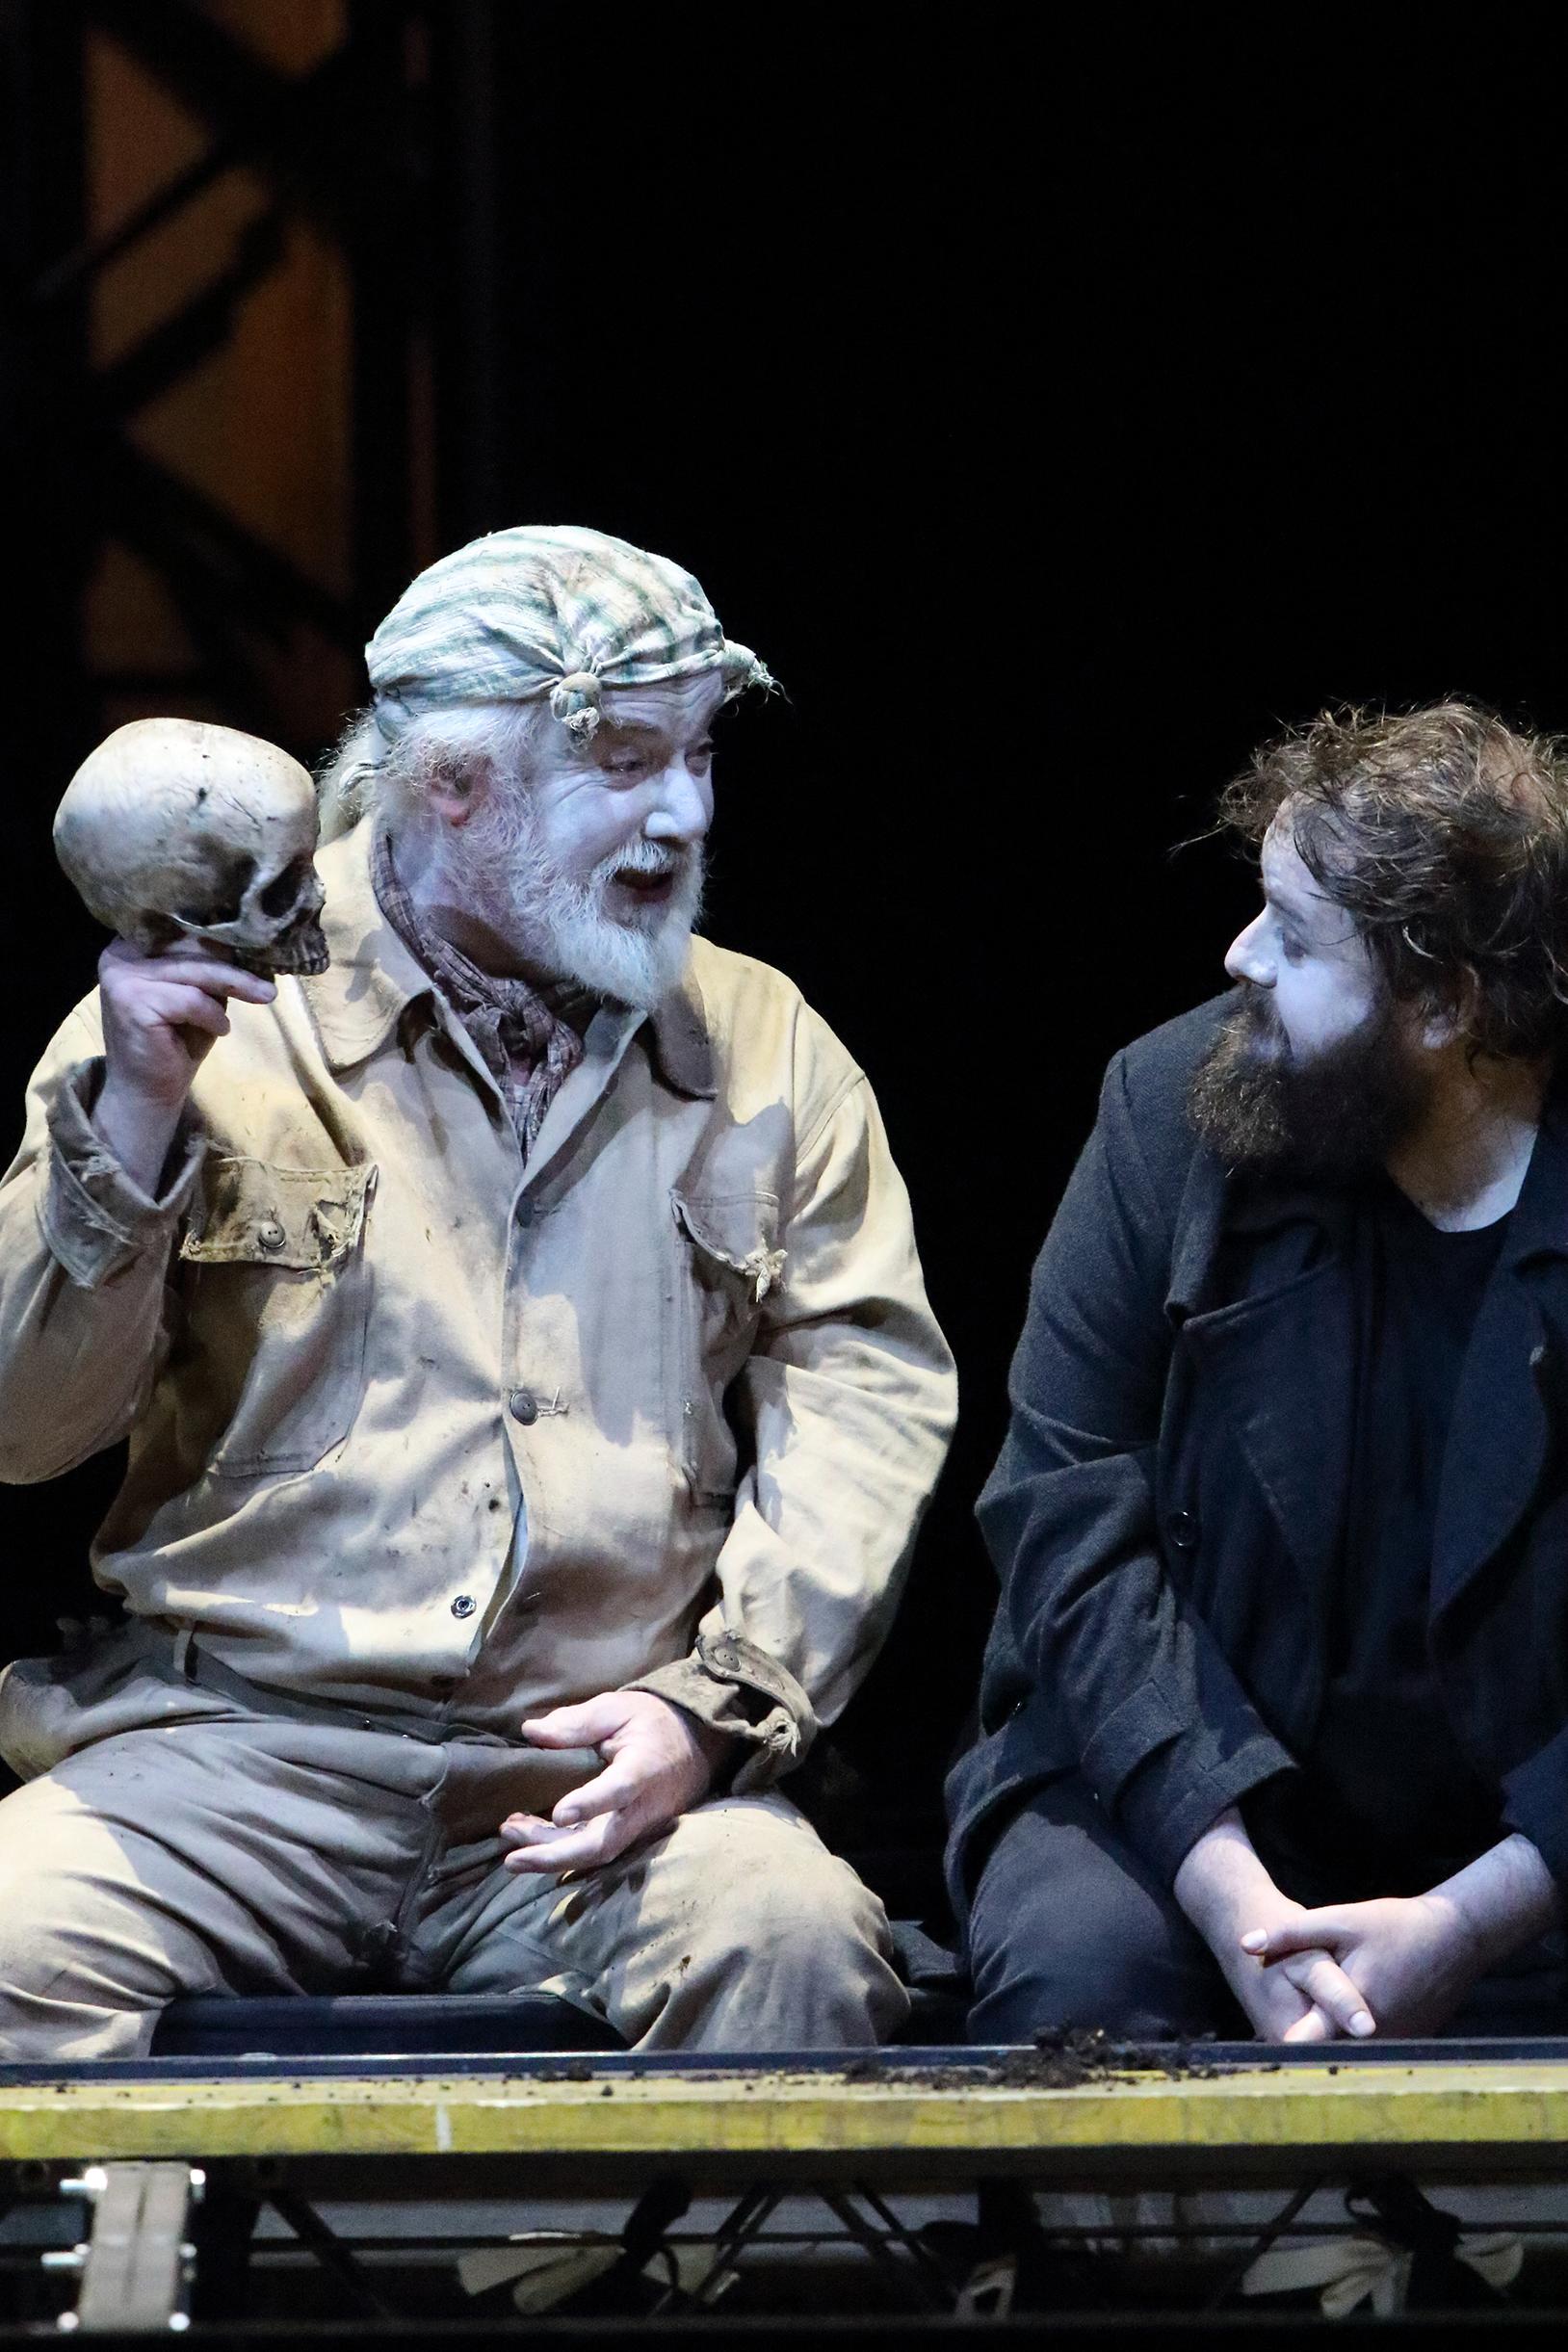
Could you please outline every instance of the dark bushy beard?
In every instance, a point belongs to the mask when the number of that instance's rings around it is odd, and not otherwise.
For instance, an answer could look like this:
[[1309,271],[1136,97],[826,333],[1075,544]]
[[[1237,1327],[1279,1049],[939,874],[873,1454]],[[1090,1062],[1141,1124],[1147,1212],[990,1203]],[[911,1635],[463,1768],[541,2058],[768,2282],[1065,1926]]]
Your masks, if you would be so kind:
[[1356,1031],[1305,1059],[1293,1054],[1270,999],[1263,989],[1243,982],[1214,1044],[1194,1075],[1189,1093],[1189,1115],[1199,1136],[1230,1169],[1328,1182],[1343,1181],[1379,1165],[1419,1126],[1432,1088],[1399,1031],[1396,1002],[1386,995]]

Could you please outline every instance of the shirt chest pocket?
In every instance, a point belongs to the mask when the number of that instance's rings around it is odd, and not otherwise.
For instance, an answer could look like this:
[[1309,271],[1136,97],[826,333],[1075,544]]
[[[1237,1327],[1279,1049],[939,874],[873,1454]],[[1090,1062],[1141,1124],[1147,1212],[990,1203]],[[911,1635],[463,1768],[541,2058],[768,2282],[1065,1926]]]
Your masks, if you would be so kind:
[[778,1244],[779,1206],[775,1195],[759,1191],[720,1197],[701,1197],[677,1190],[671,1194],[678,1253],[672,1405],[682,1468],[695,1501],[725,1502],[736,1492],[739,1453],[735,1430],[725,1407],[726,1395],[753,1350],[763,1304],[780,1286],[785,1256]]
[[213,1475],[239,1477],[309,1470],[348,1434],[364,1390],[370,1279],[365,1260],[365,1224],[377,1172],[373,1164],[312,1171],[239,1158],[208,1163],[200,1216],[181,1245],[187,1301],[181,1385],[190,1398],[188,1437]]

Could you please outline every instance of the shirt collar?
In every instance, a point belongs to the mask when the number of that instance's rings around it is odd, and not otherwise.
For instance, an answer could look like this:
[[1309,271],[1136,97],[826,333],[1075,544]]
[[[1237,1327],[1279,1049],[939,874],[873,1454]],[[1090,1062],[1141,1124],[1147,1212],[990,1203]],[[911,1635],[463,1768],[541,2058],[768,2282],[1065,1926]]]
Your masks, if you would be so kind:
[[539,981],[491,975],[477,965],[452,942],[422,924],[419,909],[399,876],[389,833],[378,827],[371,846],[371,883],[379,908],[461,1019],[491,1013],[510,1023],[537,1047],[557,1023],[565,1023],[583,1036],[601,1000],[571,980]]
[[[385,1044],[409,1004],[437,993],[431,975],[404,942],[376,901],[371,867],[375,820],[367,817],[348,834],[326,844],[316,861],[327,897],[322,918],[332,960],[324,974],[302,977],[301,984],[329,1067],[338,1073],[362,1063]],[[635,1030],[646,1024],[660,1073],[677,1093],[711,1099],[717,1092],[712,1048],[700,988],[690,957],[680,983],[649,1012],[609,1005],[596,1013],[589,1034],[603,1024]]]

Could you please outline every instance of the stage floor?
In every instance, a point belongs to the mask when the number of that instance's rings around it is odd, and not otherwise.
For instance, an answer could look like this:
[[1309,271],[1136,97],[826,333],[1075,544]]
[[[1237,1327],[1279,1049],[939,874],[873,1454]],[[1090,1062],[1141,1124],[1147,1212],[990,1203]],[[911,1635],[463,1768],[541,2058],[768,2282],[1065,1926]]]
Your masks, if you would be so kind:
[[1200,2046],[1186,2051],[963,2050],[875,2052],[849,2063],[809,2054],[767,2062],[603,2054],[431,2062],[413,2056],[379,2060],[114,2062],[64,2071],[0,2067],[0,2160],[28,2164],[136,2158],[278,2158],[312,2165],[400,2158],[538,2160],[587,2176],[676,2164],[691,2179],[734,2178],[737,2166],[761,2160],[771,2176],[968,2178],[1009,2171],[1040,2184],[1136,2175],[1150,2182],[1205,2173],[1234,2181],[1299,2178],[1304,2166],[1393,2163],[1429,2178],[1555,2172],[1568,2146],[1568,2043],[1555,2042],[1337,2046],[1310,2056],[1250,2045]]

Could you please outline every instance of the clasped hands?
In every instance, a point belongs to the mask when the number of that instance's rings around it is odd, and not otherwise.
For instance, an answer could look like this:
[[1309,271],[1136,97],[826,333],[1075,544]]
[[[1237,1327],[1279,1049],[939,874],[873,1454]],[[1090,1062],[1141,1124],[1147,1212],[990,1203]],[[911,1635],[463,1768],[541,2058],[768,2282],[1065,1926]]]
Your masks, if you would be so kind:
[[1310,2043],[1344,2036],[1418,2035],[1435,2030],[1447,2021],[1482,1970],[1484,1957],[1462,1913],[1443,1890],[1412,1896],[1380,1898],[1308,1910],[1276,1895],[1277,1917],[1241,1932],[1236,1943],[1248,1959],[1227,1973],[1261,2038]]
[[549,1818],[518,1813],[501,1822],[501,1835],[510,1847],[503,1866],[512,1872],[553,1875],[592,1869],[612,1861],[635,1843],[665,1829],[703,1798],[731,1741],[681,1708],[650,1692],[616,1690],[523,1721],[522,1736],[534,1746],[555,1749],[596,1748],[606,1761],[604,1770],[559,1801]]
[[1477,1979],[1518,1947],[1546,1932],[1561,1917],[1561,1899],[1540,1852],[1523,1836],[1510,1835],[1444,1883],[1423,1894],[1306,1909],[1282,1894],[1259,1858],[1234,1808],[1198,1840],[1175,1875],[1176,1899],[1206,1942],[1260,2039],[1313,2043],[1342,2036],[1417,2035],[1437,2030],[1452,2016]]

